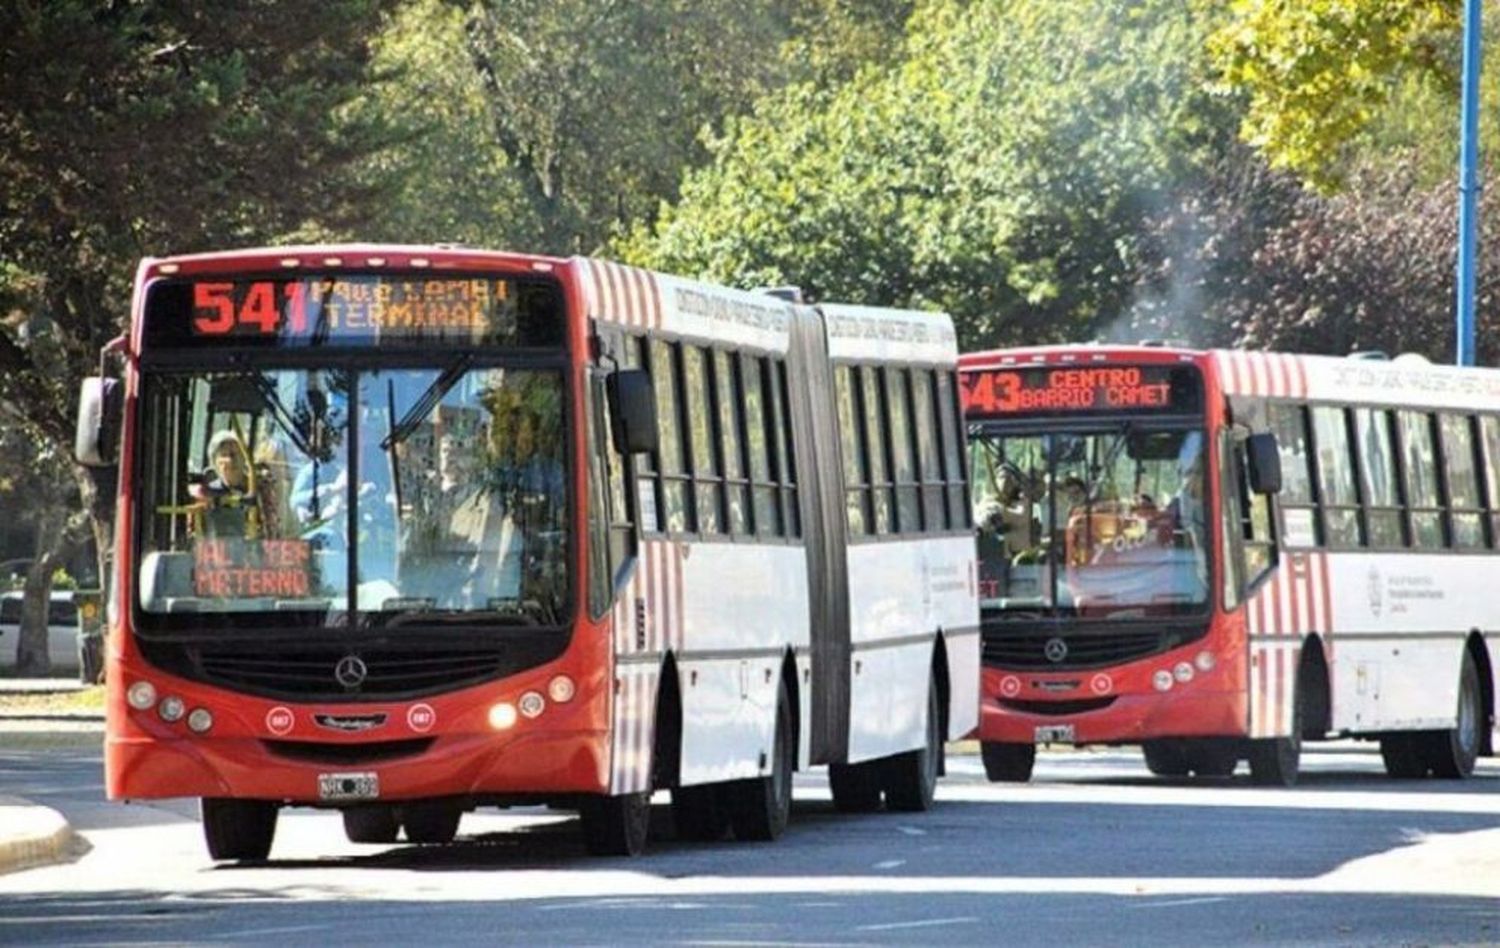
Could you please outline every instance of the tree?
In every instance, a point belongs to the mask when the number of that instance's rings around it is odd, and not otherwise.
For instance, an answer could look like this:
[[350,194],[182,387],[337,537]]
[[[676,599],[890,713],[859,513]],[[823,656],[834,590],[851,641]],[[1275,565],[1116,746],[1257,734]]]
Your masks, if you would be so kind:
[[1221,72],[1225,88],[1246,98],[1243,137],[1266,154],[1273,167],[1289,169],[1325,189],[1338,185],[1344,177],[1345,159],[1352,144],[1373,126],[1395,97],[1432,100],[1428,93],[1436,88],[1441,99],[1452,101],[1457,88],[1460,0],[1240,0],[1232,5],[1234,17],[1211,37],[1208,50]]
[[1163,0],[1123,9],[1116,3],[1036,4],[993,1],[921,3],[908,26],[908,41],[886,68],[869,67],[832,90],[801,84],[766,99],[712,142],[713,164],[687,177],[679,204],[664,211],[658,227],[638,230],[622,249],[638,262],[742,284],[796,282],[817,297],[946,309],[956,315],[964,347],[1077,338],[1111,322],[1129,304],[1138,263],[1134,234],[1223,120],[1202,94],[1201,43],[1211,20],[1180,3]]
[[700,133],[797,77],[846,75],[865,57],[880,54],[882,38],[899,33],[910,0],[852,4],[844,0],[787,0],[751,5],[727,0],[414,0],[396,18],[378,46],[378,62],[398,69],[408,78],[368,97],[364,107],[402,123],[410,133],[402,146],[377,156],[371,169],[402,181],[374,233],[395,240],[455,240],[559,254],[595,251],[628,222],[651,219],[662,201],[675,199],[682,173],[707,158]]
[[[344,173],[353,162],[388,142],[387,129],[377,120],[346,121],[345,111],[365,73],[368,43],[393,0],[332,0],[321,4],[209,2],[165,5],[85,0],[20,0],[0,7],[0,201],[0,402],[45,452],[66,458],[72,439],[71,407],[77,379],[98,364],[99,345],[122,330],[134,261],[143,256],[338,232],[369,218],[376,190]],[[99,492],[88,472],[72,464],[73,482],[93,516],[94,537],[103,551],[108,537]]]

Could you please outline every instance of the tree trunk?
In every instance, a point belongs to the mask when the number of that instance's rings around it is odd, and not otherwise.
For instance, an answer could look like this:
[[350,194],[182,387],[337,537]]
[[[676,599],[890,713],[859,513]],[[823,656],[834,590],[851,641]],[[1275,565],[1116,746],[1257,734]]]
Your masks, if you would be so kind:
[[56,556],[51,547],[55,545],[57,529],[39,524],[36,548],[37,556],[28,570],[23,589],[23,599],[16,662],[17,676],[22,677],[47,677],[52,673],[48,645],[48,615],[53,573],[55,568]]

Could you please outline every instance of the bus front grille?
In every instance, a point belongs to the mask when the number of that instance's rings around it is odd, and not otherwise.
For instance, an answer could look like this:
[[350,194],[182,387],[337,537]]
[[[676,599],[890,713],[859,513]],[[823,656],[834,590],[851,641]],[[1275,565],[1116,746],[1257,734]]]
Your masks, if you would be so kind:
[[1206,630],[1204,626],[1167,628],[1102,630],[1097,628],[1060,631],[1052,630],[1021,630],[991,625],[983,630],[982,658],[985,665],[999,668],[1062,671],[1106,667],[1164,653],[1202,637]]
[[400,699],[436,694],[495,679],[546,660],[528,649],[483,648],[470,646],[432,647],[321,645],[252,649],[236,645],[164,643],[143,643],[142,650],[151,663],[172,674],[242,693],[289,700],[340,702]]

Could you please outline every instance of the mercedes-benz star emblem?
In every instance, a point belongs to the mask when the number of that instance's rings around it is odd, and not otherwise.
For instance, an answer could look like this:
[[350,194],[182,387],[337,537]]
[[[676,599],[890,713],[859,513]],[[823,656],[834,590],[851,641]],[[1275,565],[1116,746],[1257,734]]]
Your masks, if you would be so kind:
[[1056,663],[1060,663],[1067,657],[1068,649],[1066,642],[1060,638],[1055,637],[1048,640],[1044,646],[1044,655],[1049,662]]
[[339,660],[334,669],[334,677],[339,684],[345,688],[352,690],[358,688],[366,679],[368,672],[365,662],[356,655],[351,654],[345,656]]

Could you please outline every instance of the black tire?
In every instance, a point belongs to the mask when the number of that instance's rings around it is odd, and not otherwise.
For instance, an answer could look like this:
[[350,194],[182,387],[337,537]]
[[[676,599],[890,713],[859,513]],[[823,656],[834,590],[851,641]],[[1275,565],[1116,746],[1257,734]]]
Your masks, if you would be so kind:
[[1189,768],[1197,777],[1226,777],[1232,775],[1238,764],[1239,755],[1225,742],[1212,739],[1201,739],[1186,742],[1184,754]]
[[606,856],[638,856],[645,850],[649,834],[650,820],[650,796],[649,791],[615,796],[597,796],[588,798],[580,810],[586,846],[591,854]]
[[1143,759],[1148,769],[1153,775],[1163,777],[1186,777],[1192,768],[1182,741],[1178,740],[1164,739],[1147,741],[1142,744]]
[[395,807],[385,804],[372,804],[346,808],[341,812],[347,840],[354,843],[387,844],[396,842],[402,824]]
[[1035,763],[1036,749],[1035,744],[1028,744],[993,742],[981,742],[981,755],[987,779],[992,782],[1029,782]]
[[879,769],[877,761],[852,764],[830,764],[828,768],[829,785],[835,808],[842,813],[866,813],[880,809],[882,792]]
[[926,812],[933,803],[942,750],[941,718],[936,680],[930,680],[924,746],[917,750],[899,754],[887,762],[884,786],[886,806],[889,810],[905,812]]
[[686,841],[715,842],[726,838],[730,827],[729,819],[720,785],[715,784],[673,788],[672,793],[672,806],[673,818],[677,839]]
[[1422,754],[1414,733],[1395,733],[1380,738],[1380,749],[1386,772],[1390,777],[1402,779],[1419,779],[1427,776],[1428,766]]
[[778,838],[785,829],[789,820],[792,791],[792,773],[795,768],[797,744],[786,686],[783,680],[778,686],[770,775],[730,783],[724,790],[730,821],[736,838],[745,841],[769,841]]
[[202,798],[200,805],[204,834],[210,856],[215,860],[262,861],[268,857],[276,829],[278,807],[274,802],[223,798]]
[[1473,773],[1478,756],[1481,739],[1480,727],[1485,717],[1482,707],[1478,673],[1471,656],[1466,649],[1460,671],[1455,728],[1421,734],[1418,740],[1426,765],[1436,777],[1451,779],[1464,779]]
[[455,838],[463,811],[455,801],[444,799],[433,799],[416,801],[402,806],[401,821],[405,828],[407,840],[412,843],[433,845],[450,843]]
[[1252,782],[1258,785],[1289,787],[1295,786],[1299,776],[1302,727],[1304,717],[1301,705],[1305,688],[1299,687],[1293,697],[1293,718],[1290,724],[1288,737],[1251,740],[1248,756]]

